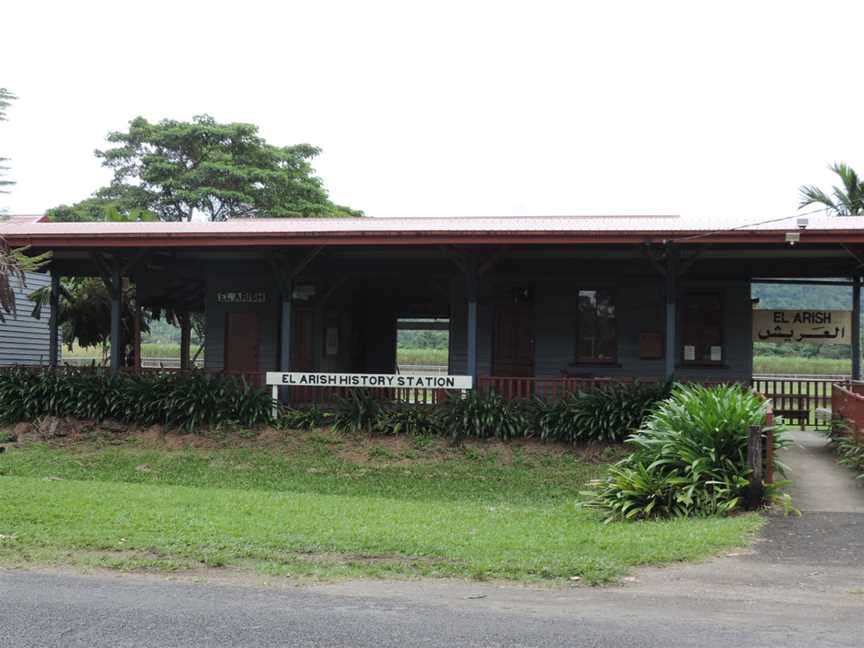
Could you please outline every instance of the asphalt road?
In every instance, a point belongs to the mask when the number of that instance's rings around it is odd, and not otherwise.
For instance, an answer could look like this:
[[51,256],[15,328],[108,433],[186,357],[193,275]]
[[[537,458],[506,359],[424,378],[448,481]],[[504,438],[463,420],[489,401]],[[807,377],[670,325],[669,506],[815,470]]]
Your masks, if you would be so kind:
[[681,581],[666,591],[638,585],[608,589],[537,590],[466,583],[351,583],[321,588],[261,587],[170,581],[149,577],[0,571],[0,647],[194,647],[359,646],[379,647],[430,646],[610,647],[733,646],[737,648],[764,646],[861,646],[864,635],[864,597],[854,595],[821,600],[754,597],[752,593],[711,590],[694,592]]

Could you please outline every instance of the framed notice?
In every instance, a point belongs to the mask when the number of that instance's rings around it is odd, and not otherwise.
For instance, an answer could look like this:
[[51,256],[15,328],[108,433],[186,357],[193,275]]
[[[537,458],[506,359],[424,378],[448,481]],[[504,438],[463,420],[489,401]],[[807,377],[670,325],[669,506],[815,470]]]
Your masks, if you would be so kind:
[[641,332],[639,338],[639,355],[640,359],[661,359],[663,356],[663,338],[660,333],[652,332]]
[[695,345],[685,345],[683,355],[685,361],[695,361],[696,357],[695,350]]

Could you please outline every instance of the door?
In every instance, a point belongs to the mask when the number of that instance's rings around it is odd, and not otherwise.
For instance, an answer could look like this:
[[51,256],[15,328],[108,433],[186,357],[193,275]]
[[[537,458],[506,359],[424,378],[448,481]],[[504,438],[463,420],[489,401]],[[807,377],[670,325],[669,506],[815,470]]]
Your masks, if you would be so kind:
[[518,304],[501,304],[496,307],[494,326],[493,372],[496,376],[534,377],[534,347],[533,312],[530,304]]
[[224,370],[228,372],[246,372],[251,373],[258,372],[259,336],[259,322],[257,313],[243,312],[231,312],[226,314],[225,348],[224,355]]
[[291,371],[314,371],[314,339],[313,310],[309,308],[295,308],[292,334],[293,340],[291,362]]

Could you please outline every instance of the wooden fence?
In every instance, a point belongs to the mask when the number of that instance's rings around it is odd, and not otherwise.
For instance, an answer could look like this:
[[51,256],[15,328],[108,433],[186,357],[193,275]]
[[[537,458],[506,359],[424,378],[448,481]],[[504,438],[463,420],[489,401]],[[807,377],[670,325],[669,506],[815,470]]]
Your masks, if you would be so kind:
[[857,437],[861,436],[864,431],[864,383],[848,381],[846,383],[834,385],[832,396],[832,414],[836,417],[844,420],[849,426],[849,432]]
[[802,429],[809,427],[827,429],[830,425],[830,416],[829,411],[832,407],[832,395],[834,386],[839,381],[831,378],[779,378],[771,376],[758,376],[753,378],[752,383],[753,389],[772,401],[775,416],[781,417],[786,425],[796,425]]

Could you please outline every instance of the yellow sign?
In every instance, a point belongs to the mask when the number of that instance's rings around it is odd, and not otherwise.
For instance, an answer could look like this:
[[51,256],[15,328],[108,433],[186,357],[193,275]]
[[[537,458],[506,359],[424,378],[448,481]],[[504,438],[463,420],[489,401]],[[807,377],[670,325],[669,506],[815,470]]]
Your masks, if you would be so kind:
[[800,342],[819,344],[851,344],[851,312],[835,310],[763,310],[753,310],[753,341],[781,343]]

